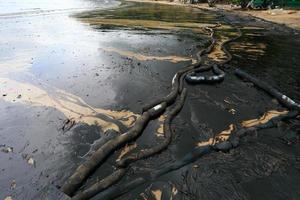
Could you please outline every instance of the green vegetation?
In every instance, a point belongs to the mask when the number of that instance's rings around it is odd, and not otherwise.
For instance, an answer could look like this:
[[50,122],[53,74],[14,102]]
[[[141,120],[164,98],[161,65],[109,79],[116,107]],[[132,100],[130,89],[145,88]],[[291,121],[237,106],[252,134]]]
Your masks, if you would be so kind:
[[246,8],[248,5],[252,8],[269,8],[267,7],[275,8],[276,6],[281,7],[287,7],[300,8],[300,0],[251,0],[253,1],[247,0],[231,0],[231,4],[232,3],[236,5],[240,5],[242,8]]

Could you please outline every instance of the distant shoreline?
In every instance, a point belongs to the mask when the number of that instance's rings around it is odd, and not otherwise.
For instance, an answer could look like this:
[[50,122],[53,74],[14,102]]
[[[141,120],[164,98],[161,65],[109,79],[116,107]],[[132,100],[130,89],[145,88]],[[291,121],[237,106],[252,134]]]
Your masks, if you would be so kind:
[[295,30],[300,31],[300,10],[281,9],[263,10],[240,10],[239,8],[233,7],[227,4],[217,4],[216,7],[209,7],[207,3],[191,4],[185,4],[181,2],[177,1],[172,2],[168,1],[161,0],[155,1],[157,0],[126,0],[124,1],[130,2],[153,3],[159,4],[170,5],[184,6],[202,9],[205,10],[209,10],[218,12],[218,10],[230,12],[234,12],[239,15],[246,17],[248,16],[261,19],[266,21],[284,25]]

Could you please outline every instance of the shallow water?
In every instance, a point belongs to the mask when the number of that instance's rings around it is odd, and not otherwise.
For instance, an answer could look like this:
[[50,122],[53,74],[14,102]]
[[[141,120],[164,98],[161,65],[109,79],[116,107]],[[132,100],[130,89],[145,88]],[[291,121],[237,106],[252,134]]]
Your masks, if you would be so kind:
[[[156,4],[126,3],[117,8],[118,2],[90,1],[32,1],[8,1],[0,3],[0,109],[0,143],[2,150],[12,146],[13,152],[0,152],[1,171],[0,176],[0,200],[9,195],[16,199],[39,199],[40,191],[44,186],[51,184],[60,186],[84,158],[92,143],[103,136],[103,132],[110,128],[123,132],[133,124],[145,103],[168,93],[173,75],[179,69],[192,62],[198,49],[208,44],[208,36],[202,28],[220,22],[225,25],[217,29],[218,42],[231,36],[237,32],[225,22],[222,14],[185,7],[176,7]],[[273,128],[262,135],[246,138],[241,147],[227,154],[215,153],[179,170],[166,175],[156,182],[149,182],[119,199],[162,197],[169,200],[168,195],[185,199],[257,199],[263,190],[257,186],[264,183],[273,185],[265,188],[272,195],[263,199],[290,198],[297,196],[298,192],[282,195],[278,190],[289,191],[299,179],[298,144],[289,148],[278,139],[282,132]],[[149,168],[160,168],[165,163],[179,159],[196,146],[218,134],[227,134],[235,127],[247,120],[259,118],[269,110],[283,110],[276,102],[262,92],[240,81],[229,73],[224,83],[217,85],[188,86],[188,98],[182,111],[174,121],[173,125],[175,137],[168,150],[159,155],[135,164],[122,182],[126,181]],[[285,34],[268,35],[263,27],[253,25],[243,29],[244,37],[229,46],[234,55],[232,67],[242,67],[261,78],[267,76],[266,80],[286,92],[294,98],[299,98],[298,62],[300,53],[297,48],[291,44],[299,41],[299,36],[290,37]],[[89,180],[87,184],[110,173],[113,169],[114,161],[130,152],[154,145],[162,139],[161,125],[163,118],[158,121],[152,121],[138,140],[113,154],[95,173]],[[217,46],[216,50],[207,57],[212,60],[224,60],[224,52]],[[272,184],[277,179],[286,184]],[[16,188],[11,188],[12,182],[16,182]],[[289,55],[291,59],[283,59]]]

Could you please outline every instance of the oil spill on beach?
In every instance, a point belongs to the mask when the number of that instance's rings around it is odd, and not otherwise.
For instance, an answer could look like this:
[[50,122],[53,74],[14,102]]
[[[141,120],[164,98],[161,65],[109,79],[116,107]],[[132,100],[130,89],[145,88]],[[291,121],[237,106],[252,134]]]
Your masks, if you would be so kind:
[[[223,13],[203,10],[188,7],[141,3],[119,3],[112,2],[99,9],[100,4],[88,4],[87,9],[73,11],[68,9],[63,12],[47,13],[41,12],[37,15],[8,12],[0,16],[1,49],[0,54],[0,134],[1,148],[13,147],[13,152],[1,151],[0,199],[11,196],[15,199],[39,199],[41,189],[49,184],[60,186],[86,158],[85,156],[96,143],[101,144],[107,130],[115,129],[114,134],[121,134],[130,128],[139,116],[143,105],[168,93],[173,75],[181,68],[194,61],[196,52],[209,44],[207,31],[203,28],[218,23],[224,24],[216,28],[217,48],[204,59],[209,60],[220,61],[227,57],[219,46],[223,41],[236,35],[236,31]],[[289,37],[284,33],[272,31],[271,25],[260,22],[249,22],[249,26],[241,27],[243,37],[227,46],[234,56],[224,82],[216,85],[185,85],[188,89],[187,99],[182,110],[172,123],[173,139],[167,150],[150,158],[133,163],[119,185],[152,169],[159,169],[181,158],[198,145],[211,139],[218,134],[226,138],[234,128],[242,126],[246,120],[253,120],[258,123],[266,113],[280,114],[285,111],[276,101],[248,83],[242,81],[234,76],[231,69],[242,68],[270,83],[297,100],[300,99],[297,64],[300,60],[296,45],[300,36]],[[227,153],[216,152],[206,156],[189,165],[165,175],[154,181],[149,181],[118,199],[293,199],[300,195],[296,187],[300,182],[299,143],[289,146],[280,139],[290,124],[283,124],[279,128],[261,131],[243,139],[239,147]],[[151,121],[141,136],[134,142],[114,152],[106,161],[88,180],[81,188],[85,187],[113,172],[116,160],[126,155],[157,144],[163,140],[162,124],[164,117],[159,120]],[[34,160],[34,165],[27,164],[30,157]],[[16,187],[11,190],[10,185],[14,179]],[[235,24],[238,25],[240,19],[235,18]]]

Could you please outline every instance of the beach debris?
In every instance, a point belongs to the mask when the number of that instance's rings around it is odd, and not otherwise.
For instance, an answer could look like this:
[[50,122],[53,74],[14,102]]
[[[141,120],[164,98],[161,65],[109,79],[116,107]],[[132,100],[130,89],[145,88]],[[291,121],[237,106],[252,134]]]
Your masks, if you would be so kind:
[[70,130],[75,124],[75,123],[74,119],[69,119],[69,118],[63,121],[63,126],[61,128],[62,131],[66,132]]
[[172,190],[172,194],[173,196],[177,195],[178,191],[176,187],[173,185]]
[[35,167],[36,162],[31,156],[27,154],[23,154],[22,156],[24,160],[25,159],[26,160],[28,164]]
[[159,190],[152,190],[151,192],[155,200],[161,200],[162,198],[162,191],[158,189]]
[[10,185],[10,189],[12,190],[16,188],[16,181],[14,180],[13,179]]
[[13,147],[8,146],[1,149],[1,151],[5,153],[9,153],[13,152]]
[[196,164],[194,165],[193,166],[194,169],[199,168],[199,165]]
[[27,161],[28,164],[30,165],[34,165],[35,164],[35,160],[34,159],[30,157]]
[[236,115],[236,110],[232,108],[232,110],[231,108],[228,112],[234,115],[235,113]]
[[231,103],[229,100],[225,99],[224,98],[224,102],[228,104],[232,104]]
[[223,100],[226,104],[233,105],[238,105],[236,103],[229,99],[231,98],[227,97]]
[[10,196],[7,196],[3,199],[6,200],[12,200],[14,199]]
[[35,153],[39,150],[37,149],[36,149],[31,152],[34,153]]

